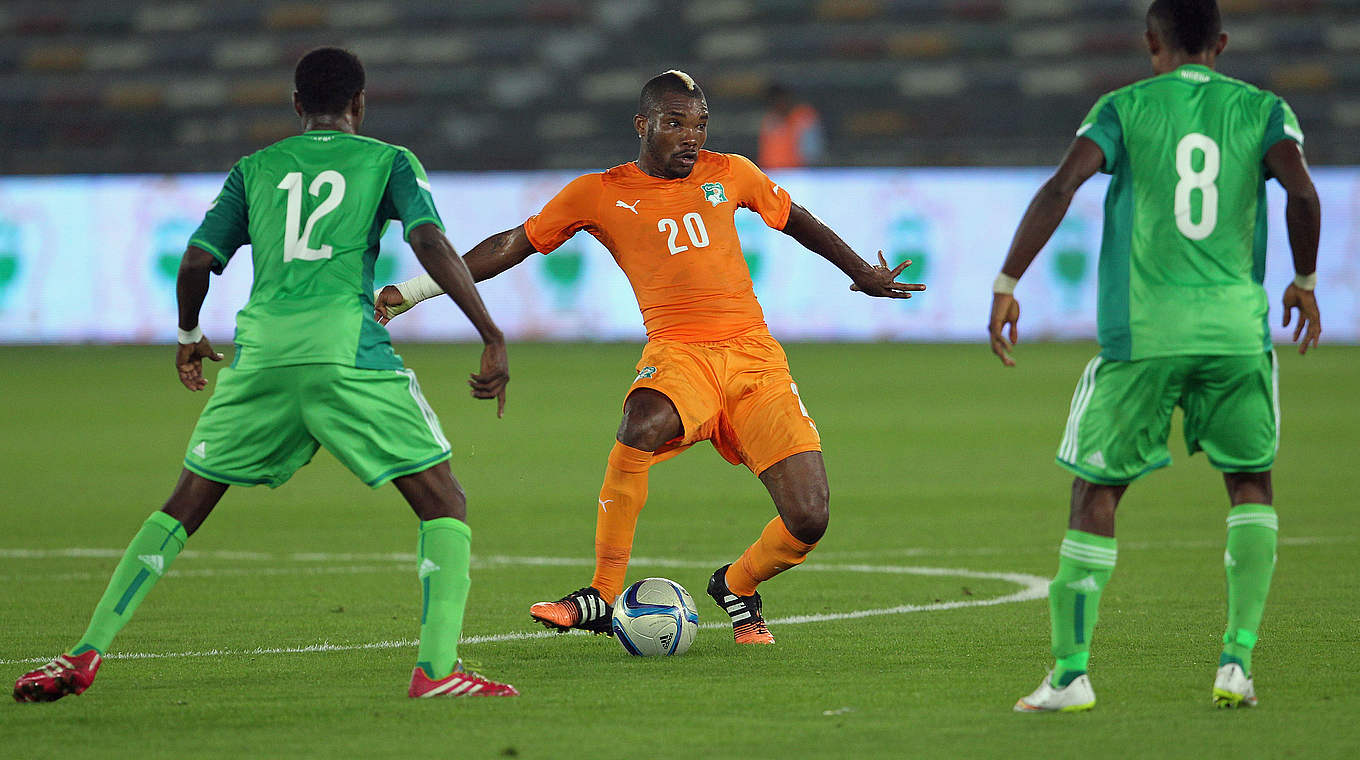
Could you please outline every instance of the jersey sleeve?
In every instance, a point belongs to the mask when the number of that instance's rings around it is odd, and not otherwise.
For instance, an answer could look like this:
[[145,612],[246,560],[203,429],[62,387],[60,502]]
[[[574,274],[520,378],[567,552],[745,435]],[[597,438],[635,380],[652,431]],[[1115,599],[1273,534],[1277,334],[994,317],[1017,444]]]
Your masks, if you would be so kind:
[[219,194],[207,211],[201,224],[191,236],[188,245],[198,247],[209,252],[216,259],[211,270],[220,274],[237,250],[250,242],[248,226],[248,212],[242,164],[239,160],[229,174]]
[[1076,133],[1076,137],[1085,137],[1096,143],[1104,155],[1105,161],[1101,168],[1102,173],[1111,173],[1123,152],[1122,124],[1113,101],[1113,94],[1107,94],[1098,100],[1083,121]]
[[390,219],[399,219],[403,224],[403,236],[408,242],[411,231],[422,224],[433,223],[443,232],[445,228],[435,206],[431,186],[423,166],[412,152],[401,147],[396,153],[385,194],[385,211]]
[[774,182],[751,161],[743,156],[735,154],[729,154],[732,175],[736,186],[736,200],[739,206],[751,209],[760,215],[767,226],[777,230],[782,230],[787,222],[792,203],[791,198],[786,190]]
[[1262,160],[1268,150],[1281,140],[1292,139],[1302,147],[1304,141],[1304,137],[1296,116],[1292,109],[1283,98],[1276,96],[1267,121],[1262,146]]
[[579,230],[594,226],[603,185],[599,174],[588,174],[575,179],[549,201],[539,213],[529,217],[524,226],[529,241],[537,251],[547,254],[559,247]]

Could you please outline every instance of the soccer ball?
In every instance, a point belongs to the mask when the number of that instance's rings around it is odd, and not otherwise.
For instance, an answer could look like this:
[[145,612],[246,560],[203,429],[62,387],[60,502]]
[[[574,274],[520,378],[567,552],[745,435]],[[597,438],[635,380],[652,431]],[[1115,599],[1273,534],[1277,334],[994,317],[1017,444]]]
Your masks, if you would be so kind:
[[671,580],[653,577],[636,582],[626,589],[615,601],[611,625],[615,636],[629,653],[636,656],[679,655],[687,651],[695,638],[698,627],[698,614],[692,597],[682,586]]

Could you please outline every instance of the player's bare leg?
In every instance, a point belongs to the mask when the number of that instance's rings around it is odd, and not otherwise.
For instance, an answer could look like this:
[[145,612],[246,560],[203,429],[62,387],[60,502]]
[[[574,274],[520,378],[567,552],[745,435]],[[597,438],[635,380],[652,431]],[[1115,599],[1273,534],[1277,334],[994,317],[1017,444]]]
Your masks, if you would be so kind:
[[1227,519],[1228,531],[1224,558],[1228,592],[1228,619],[1212,695],[1214,704],[1219,707],[1249,707],[1257,704],[1252,677],[1252,653],[1274,569],[1278,528],[1278,521],[1273,505],[1273,488],[1270,471],[1256,473],[1224,473],[1224,479],[1231,506]]
[[1081,478],[1075,478],[1072,488],[1069,524],[1069,529],[1076,530],[1112,538],[1115,534],[1115,512],[1122,497],[1127,489],[1127,485],[1110,486],[1092,483]]
[[412,673],[408,696],[415,698],[442,696],[515,696],[519,693],[512,687],[464,670],[457,650],[469,588],[470,530],[466,523],[466,496],[445,461],[420,472],[396,478],[393,482],[420,520],[417,566],[423,597],[418,661]]
[[829,519],[829,489],[822,452],[810,451],[790,456],[771,466],[759,476],[770,494],[782,521],[792,535],[800,541],[810,544],[816,544],[825,533]]
[[75,647],[44,666],[23,675],[16,682],[13,695],[18,702],[54,701],[70,694],[81,694],[92,684],[108,646],[181,551],[188,536],[199,527],[229,487],[184,470],[164,506],[148,518],[127,548],[93,614],[87,629]]
[[760,476],[775,504],[778,515],[766,525],[758,539],[733,563],[718,569],[709,580],[708,592],[732,619],[735,642],[741,644],[771,644],[775,642],[763,618],[762,601],[756,590],[758,584],[802,563],[825,532],[829,517],[829,492],[822,454],[816,450],[792,455],[766,469]]
[[160,510],[179,521],[188,537],[195,533],[218,503],[228,488],[226,484],[204,478],[186,469],[181,474],[170,496]]
[[666,443],[683,436],[683,424],[674,404],[664,394],[649,388],[637,388],[628,395],[614,446],[609,455],[604,481],[598,500],[596,540],[596,569],[591,584],[554,602],[539,602],[531,607],[531,617],[547,627],[563,631],[574,628],[609,634],[613,601],[623,588],[637,520],[647,496],[648,473],[654,452]]
[[424,521],[447,517],[466,522],[466,496],[460,484],[453,475],[448,465],[444,463],[410,475],[395,478],[392,482],[409,504],[418,518]]

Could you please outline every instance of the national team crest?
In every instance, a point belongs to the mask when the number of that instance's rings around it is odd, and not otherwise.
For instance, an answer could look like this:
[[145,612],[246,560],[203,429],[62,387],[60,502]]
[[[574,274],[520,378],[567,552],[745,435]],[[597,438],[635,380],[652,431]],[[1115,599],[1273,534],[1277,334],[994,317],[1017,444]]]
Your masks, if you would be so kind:
[[709,202],[715,207],[720,204],[728,200],[725,194],[722,184],[715,182],[702,184],[701,188],[704,193],[704,199]]

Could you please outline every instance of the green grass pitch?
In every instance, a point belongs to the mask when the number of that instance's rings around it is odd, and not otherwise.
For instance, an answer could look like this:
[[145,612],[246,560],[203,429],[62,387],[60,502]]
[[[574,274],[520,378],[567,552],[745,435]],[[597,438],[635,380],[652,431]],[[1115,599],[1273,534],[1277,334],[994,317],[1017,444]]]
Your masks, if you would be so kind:
[[[392,487],[370,492],[325,452],[281,489],[233,489],[125,629],[90,692],[55,704],[0,706],[0,745],[9,757],[979,757],[1354,757],[1360,742],[1360,662],[1359,349],[1327,346],[1304,358],[1281,346],[1283,437],[1275,478],[1282,533],[1277,574],[1255,659],[1259,709],[1216,713],[1209,698],[1224,616],[1222,556],[1226,502],[1219,476],[1173,436],[1174,466],[1135,484],[1120,511],[1120,562],[1104,600],[1090,671],[1100,701],[1092,714],[1024,717],[1009,709],[1049,667],[1047,605],[1041,600],[980,604],[1023,589],[997,574],[1051,575],[1065,522],[1070,477],[1051,463],[1070,397],[1092,345],[1021,345],[1018,369],[1004,370],[982,345],[789,345],[793,372],[823,435],[832,493],[832,527],[806,565],[762,587],[777,646],[738,649],[723,628],[703,628],[688,655],[668,660],[631,659],[612,638],[535,635],[526,607],[588,583],[596,495],[638,345],[512,345],[508,415],[468,398],[464,381],[478,354],[471,346],[408,346],[403,349],[455,446],[453,466],[469,495],[475,561],[462,655],[522,690],[520,699],[411,702],[403,695],[414,658],[419,595],[414,566],[415,520]],[[126,542],[172,486],[195,415],[207,398],[178,386],[168,346],[0,349],[3,411],[0,444],[0,675],[11,679],[75,641]],[[705,624],[726,620],[703,592],[712,569],[736,557],[774,512],[759,482],[703,445],[654,469],[629,577],[670,576],[692,591]],[[782,618],[953,603],[953,608],[797,623]],[[921,566],[959,572],[920,575]]]

